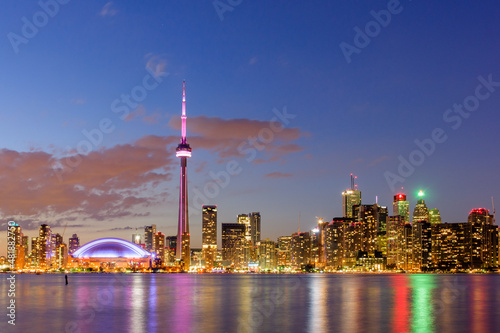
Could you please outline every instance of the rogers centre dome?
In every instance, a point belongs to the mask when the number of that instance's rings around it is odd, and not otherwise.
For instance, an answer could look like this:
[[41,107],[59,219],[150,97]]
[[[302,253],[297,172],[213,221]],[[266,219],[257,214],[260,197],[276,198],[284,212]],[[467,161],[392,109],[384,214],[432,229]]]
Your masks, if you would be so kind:
[[100,238],[102,239],[97,239],[86,244],[73,253],[72,256],[75,258],[125,258],[129,259],[138,258],[148,258],[151,254],[135,244],[118,238]]

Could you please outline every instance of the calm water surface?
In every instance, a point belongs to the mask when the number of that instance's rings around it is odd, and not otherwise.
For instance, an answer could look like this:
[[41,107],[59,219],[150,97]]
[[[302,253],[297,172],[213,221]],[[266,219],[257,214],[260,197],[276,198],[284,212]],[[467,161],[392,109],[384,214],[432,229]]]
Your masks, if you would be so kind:
[[56,274],[35,275],[19,274],[16,281],[16,326],[7,325],[8,274],[0,274],[0,303],[3,310],[0,332],[233,332],[500,332],[500,275],[412,275],[408,274],[368,275],[334,275],[318,274],[296,275],[243,275],[137,274],[70,274],[68,287],[64,282],[64,275]]

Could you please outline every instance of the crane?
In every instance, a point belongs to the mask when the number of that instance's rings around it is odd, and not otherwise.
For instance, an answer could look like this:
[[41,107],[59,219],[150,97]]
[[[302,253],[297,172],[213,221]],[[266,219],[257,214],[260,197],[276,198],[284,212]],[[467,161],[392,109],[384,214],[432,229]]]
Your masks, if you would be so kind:
[[493,223],[494,225],[496,220],[495,217],[495,210],[493,196],[491,198],[492,202],[493,216]]

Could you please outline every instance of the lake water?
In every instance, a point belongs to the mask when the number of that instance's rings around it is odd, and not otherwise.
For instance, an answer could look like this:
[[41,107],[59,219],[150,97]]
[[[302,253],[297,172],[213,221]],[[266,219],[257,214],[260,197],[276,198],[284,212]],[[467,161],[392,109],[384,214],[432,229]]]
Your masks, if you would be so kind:
[[7,274],[0,274],[1,307],[3,312],[0,332],[212,332],[454,332],[500,332],[500,275],[438,275],[424,274],[346,275],[306,274],[302,275],[160,274],[70,274],[67,287],[62,274],[46,274],[40,275],[22,274],[16,275],[16,326],[7,324],[8,289]]

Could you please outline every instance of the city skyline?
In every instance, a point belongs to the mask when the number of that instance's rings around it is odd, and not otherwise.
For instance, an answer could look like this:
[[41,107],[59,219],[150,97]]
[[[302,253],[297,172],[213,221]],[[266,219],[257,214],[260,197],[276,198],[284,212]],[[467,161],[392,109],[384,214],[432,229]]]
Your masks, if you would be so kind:
[[[276,239],[297,230],[300,211],[302,229],[310,230],[319,215],[326,220],[343,215],[341,193],[349,187],[349,174],[355,173],[363,204],[378,203],[391,209],[393,196],[403,187],[412,213],[421,188],[426,193],[427,208],[438,208],[443,222],[464,222],[468,213],[476,207],[492,210],[491,198],[500,199],[498,165],[498,111],[500,74],[496,63],[500,51],[492,42],[500,32],[495,20],[500,10],[493,0],[476,4],[400,2],[394,9],[382,2],[298,4],[244,2],[221,15],[210,3],[196,5],[153,2],[149,5],[93,2],[84,4],[70,2],[58,5],[58,11],[26,37],[34,17],[49,10],[36,3],[5,3],[0,28],[4,36],[0,49],[6,58],[2,64],[4,100],[1,127],[4,139],[0,146],[1,224],[14,219],[30,237],[44,223],[66,238],[78,233],[82,245],[102,235],[127,239],[146,225],[155,225],[167,236],[175,235],[178,224],[178,162],[173,156],[181,127],[179,108],[180,83],[185,79],[189,83],[190,142],[197,153],[191,158],[189,175],[191,247],[201,248],[202,205],[218,205],[218,223],[232,223],[240,212],[260,211],[263,219],[262,238]],[[379,33],[365,32],[373,21],[380,27]],[[0,256],[6,252],[5,237],[0,237]],[[356,47],[357,51],[346,57],[346,44]],[[256,27],[252,18],[259,16],[262,26]],[[21,43],[13,42],[13,34],[25,39]],[[381,14],[390,11],[390,21]],[[186,27],[186,21],[198,22]]]

